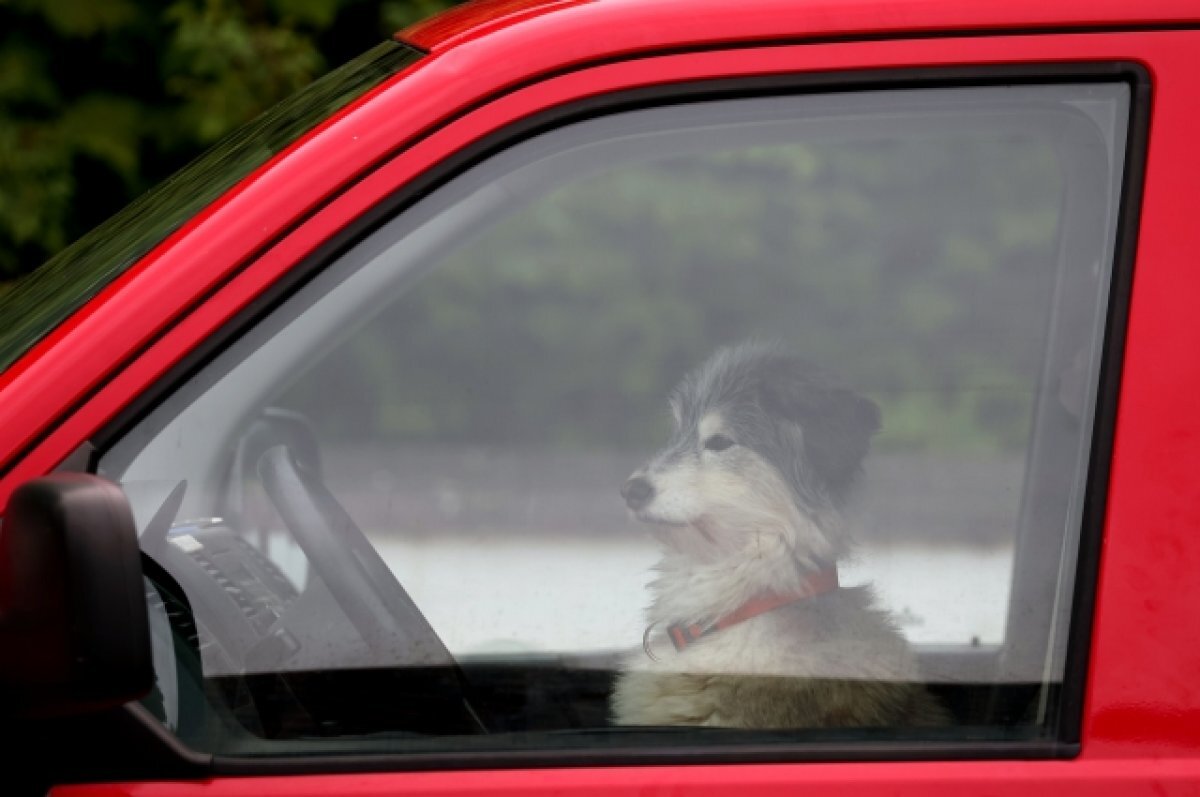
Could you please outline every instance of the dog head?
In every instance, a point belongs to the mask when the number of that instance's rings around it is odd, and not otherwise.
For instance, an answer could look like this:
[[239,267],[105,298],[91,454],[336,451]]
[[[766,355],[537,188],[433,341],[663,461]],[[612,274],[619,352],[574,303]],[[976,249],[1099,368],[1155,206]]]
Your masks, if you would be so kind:
[[620,493],[639,520],[663,526],[699,530],[709,543],[725,549],[743,546],[751,534],[760,537],[764,531],[777,532],[788,547],[813,559],[834,555],[838,541],[829,539],[829,524],[820,521],[840,509],[861,468],[870,440],[881,424],[876,404],[837,384],[830,376],[777,347],[764,344],[745,344],[720,350],[682,380],[669,399],[676,426],[669,443],[624,483]]

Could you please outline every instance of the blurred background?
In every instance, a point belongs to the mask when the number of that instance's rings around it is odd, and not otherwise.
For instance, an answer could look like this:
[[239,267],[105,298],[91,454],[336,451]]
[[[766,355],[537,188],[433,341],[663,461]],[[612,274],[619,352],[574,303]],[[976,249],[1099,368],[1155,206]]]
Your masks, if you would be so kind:
[[454,4],[449,0],[23,0],[0,0],[0,283],[32,269],[198,155],[224,135],[319,76],[391,36],[396,30]]

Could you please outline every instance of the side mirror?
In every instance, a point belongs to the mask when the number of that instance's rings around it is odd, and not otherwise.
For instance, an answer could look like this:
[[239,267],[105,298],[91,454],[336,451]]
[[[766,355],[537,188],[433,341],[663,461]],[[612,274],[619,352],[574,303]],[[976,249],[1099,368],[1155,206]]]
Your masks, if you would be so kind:
[[108,480],[88,474],[58,473],[23,484],[12,495],[0,529],[0,716],[30,717],[75,714],[113,707],[145,695],[153,685],[154,677],[145,592],[136,529],[130,507],[120,488]]

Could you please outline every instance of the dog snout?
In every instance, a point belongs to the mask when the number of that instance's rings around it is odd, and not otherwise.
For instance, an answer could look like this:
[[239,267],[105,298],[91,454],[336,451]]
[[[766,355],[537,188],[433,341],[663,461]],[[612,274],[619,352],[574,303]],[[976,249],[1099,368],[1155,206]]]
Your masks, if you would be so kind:
[[629,508],[636,511],[646,506],[654,496],[654,486],[644,477],[636,476],[630,478],[622,485],[620,493]]

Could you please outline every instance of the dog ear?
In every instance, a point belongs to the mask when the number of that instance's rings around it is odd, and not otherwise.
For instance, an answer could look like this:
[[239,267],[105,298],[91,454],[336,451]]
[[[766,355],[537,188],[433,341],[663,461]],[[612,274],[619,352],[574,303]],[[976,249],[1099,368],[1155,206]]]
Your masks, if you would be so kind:
[[846,388],[827,383],[800,362],[781,363],[777,361],[760,383],[760,400],[765,412],[797,423],[802,429],[806,459],[833,491],[840,492],[847,488],[858,472],[869,448],[871,437],[879,430],[881,421],[880,410],[874,402]]

